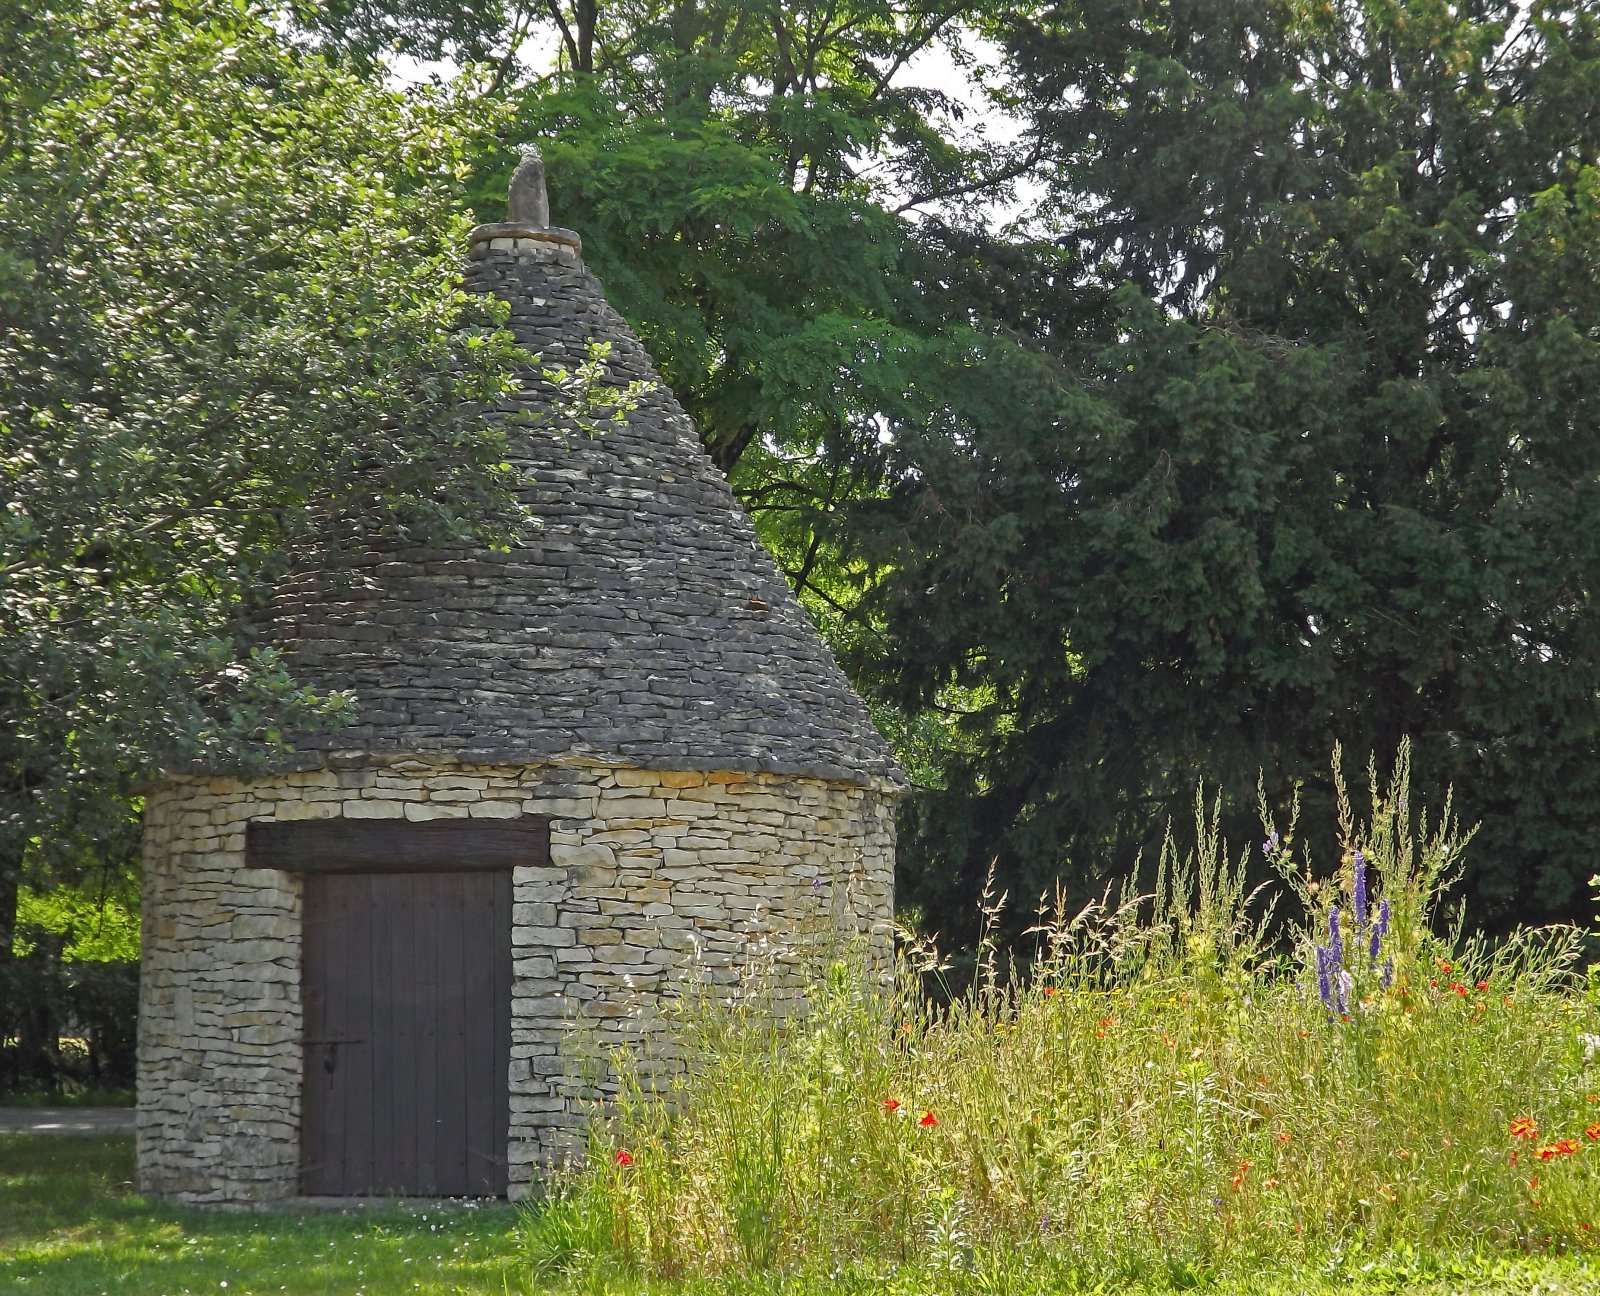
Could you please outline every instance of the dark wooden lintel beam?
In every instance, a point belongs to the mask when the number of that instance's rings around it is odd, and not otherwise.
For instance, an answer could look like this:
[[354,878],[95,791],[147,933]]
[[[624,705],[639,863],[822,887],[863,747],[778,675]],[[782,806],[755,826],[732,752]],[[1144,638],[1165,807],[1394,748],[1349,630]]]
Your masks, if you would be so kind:
[[541,866],[549,863],[549,817],[525,815],[517,819],[456,819],[427,821],[339,819],[249,823],[247,833],[246,866],[301,872],[432,872],[507,869],[520,866]]

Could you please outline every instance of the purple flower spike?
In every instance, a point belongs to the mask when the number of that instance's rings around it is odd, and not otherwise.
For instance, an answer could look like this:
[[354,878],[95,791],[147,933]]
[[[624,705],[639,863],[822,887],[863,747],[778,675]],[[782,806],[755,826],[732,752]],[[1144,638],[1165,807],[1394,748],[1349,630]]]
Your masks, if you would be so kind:
[[1354,910],[1353,920],[1357,930],[1368,921],[1368,893],[1365,861],[1361,850],[1356,850],[1353,857],[1354,877],[1353,906]]
[[1340,928],[1340,915],[1338,906],[1334,906],[1330,909],[1329,920],[1329,929],[1330,939],[1328,951],[1331,962],[1337,965],[1343,965],[1343,946]]
[[1270,856],[1279,848],[1280,842],[1280,836],[1274,828],[1269,834],[1262,847],[1264,855]]
[[1334,1000],[1330,964],[1331,960],[1328,949],[1320,945],[1314,946],[1319,997],[1330,1014],[1334,1013]]
[[1377,919],[1372,930],[1370,943],[1369,954],[1371,961],[1375,963],[1379,957],[1381,943],[1387,934],[1390,916],[1390,907],[1387,899],[1380,902]]
[[1391,955],[1385,962],[1381,975],[1381,985],[1384,990],[1389,989],[1393,982],[1394,970],[1394,960]]

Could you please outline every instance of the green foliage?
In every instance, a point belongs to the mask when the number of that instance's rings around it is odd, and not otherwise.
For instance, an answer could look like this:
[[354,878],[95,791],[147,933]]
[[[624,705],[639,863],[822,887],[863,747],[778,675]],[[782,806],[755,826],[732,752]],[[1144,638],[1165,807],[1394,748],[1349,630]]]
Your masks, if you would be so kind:
[[428,60],[452,57],[464,63],[481,62],[494,56],[513,57],[524,15],[520,5],[510,10],[499,0],[288,0],[282,7],[295,25],[330,53],[369,71],[380,57],[397,53]]
[[[1016,169],[1008,151],[960,146],[932,117],[952,108],[943,94],[921,88],[905,64],[923,50],[957,44],[961,14],[929,3],[888,6],[876,0],[755,7],[742,0],[717,0],[703,5],[552,6],[559,70],[534,84],[505,91],[515,104],[515,138],[538,138],[549,163],[553,219],[583,234],[586,259],[606,283],[608,297],[636,329],[799,592],[830,633],[843,641],[872,631],[847,620],[862,575],[840,551],[833,520],[849,500],[878,493],[887,425],[937,417],[942,385],[969,362],[976,339],[949,307],[950,231],[915,214],[958,195],[974,203],[999,195]],[[513,149],[483,166],[477,204],[487,212],[502,201]]]
[[277,651],[254,638],[251,620],[290,551],[302,560],[383,539],[502,538],[519,522],[495,403],[509,388],[519,354],[497,327],[497,306],[460,292],[456,267],[467,222],[461,189],[471,147],[462,89],[403,95],[382,91],[283,39],[256,9],[173,0],[139,5],[68,0],[48,6],[8,3],[0,29],[0,315],[0,823],[0,879],[14,887],[24,851],[41,866],[117,829],[126,817],[126,778],[194,759],[248,766],[294,725],[337,723],[346,699],[314,696],[293,681]]
[[139,950],[139,899],[136,881],[123,876],[118,895],[91,891],[81,886],[67,886],[45,891],[22,887],[19,894],[13,952],[20,957],[32,952],[42,934],[60,942],[62,962],[137,962]]
[[993,857],[1012,894],[1035,895],[1059,875],[1079,889],[1151,852],[1201,770],[1226,790],[1236,839],[1260,769],[1275,800],[1303,784],[1308,825],[1331,831],[1336,810],[1322,758],[1331,741],[1383,752],[1414,736],[1419,790],[1456,789],[1460,813],[1483,829],[1465,884],[1476,922],[1582,917],[1582,886],[1600,842],[1600,624],[1588,592],[1599,569],[1600,450],[1592,374],[1600,358],[1600,22],[1584,7],[1114,3],[1025,11],[993,28],[1006,41],[1010,90],[1048,154],[1051,191],[1039,219],[1060,250],[1037,263],[1056,277],[973,285],[972,310],[1031,349],[1028,361],[987,358],[942,423],[898,429],[887,502],[858,509],[856,553],[883,576],[863,610],[884,632],[859,666],[873,691],[909,714],[933,707],[952,715],[943,780],[905,818],[906,896],[950,930]]
[[[914,949],[889,986],[879,965],[838,961],[815,980],[802,1007],[774,992],[785,982],[760,976],[740,994],[719,986],[669,1005],[666,1040],[619,1056],[620,1094],[598,1108],[589,1158],[527,1230],[534,1253],[575,1273],[727,1277],[759,1271],[970,1276],[976,1288],[1023,1268],[1117,1284],[1186,1285],[1283,1263],[1329,1273],[1361,1272],[1380,1257],[1466,1251],[1589,1251],[1600,1192],[1600,1075],[1586,1037],[1600,1026],[1600,997],[1573,969],[1581,931],[1520,931],[1501,946],[1441,941],[1424,921],[1461,838],[1414,827],[1397,808],[1409,799],[1403,766],[1367,825],[1352,819],[1343,850],[1367,849],[1396,916],[1390,935],[1401,954],[1388,987],[1374,986],[1343,1016],[1328,1013],[1295,959],[1272,953],[1264,898],[1247,890],[1203,803],[1193,848],[1169,855],[1155,898],[1130,894],[1042,914],[1029,979],[1012,980],[987,956],[977,985],[940,1008],[921,993],[928,965]],[[585,1247],[553,1248],[550,1234],[586,1237]],[[661,1070],[651,1050],[684,1060],[683,1070]],[[1338,876],[1315,879],[1324,896],[1337,892]],[[1538,1133],[1511,1132],[1525,1115]]]

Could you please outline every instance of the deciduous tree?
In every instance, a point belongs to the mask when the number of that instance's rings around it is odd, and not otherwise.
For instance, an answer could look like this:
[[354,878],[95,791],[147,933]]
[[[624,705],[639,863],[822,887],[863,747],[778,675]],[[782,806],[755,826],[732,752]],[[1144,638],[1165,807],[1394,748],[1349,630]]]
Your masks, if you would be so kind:
[[[1033,376],[982,385],[933,439],[908,440],[874,553],[888,575],[874,602],[889,631],[883,684],[907,707],[949,708],[958,734],[943,789],[912,810],[908,895],[949,913],[994,855],[1014,893],[1029,897],[1059,870],[1079,884],[1130,864],[1205,776],[1250,800],[1258,767],[1279,797],[1305,779],[1314,802],[1333,742],[1383,753],[1416,738],[1416,788],[1436,808],[1451,783],[1466,821],[1483,820],[1468,872],[1475,919],[1582,917],[1582,885],[1600,842],[1600,623],[1593,600],[1600,569],[1600,418],[1592,378],[1600,359],[1600,24],[1588,8],[1546,4],[1095,3],[1050,5],[1005,26],[1012,89],[1047,149],[1053,183],[1046,218],[1059,279],[1082,290],[1085,304],[1006,290],[976,302],[998,328],[1027,343]],[[1255,835],[1248,813],[1234,819],[1236,845]]]
[[250,607],[292,545],[306,555],[373,537],[499,536],[517,520],[495,403],[508,388],[519,353],[495,326],[495,307],[458,289],[470,142],[453,92],[391,94],[293,45],[249,7],[175,1],[51,0],[45,7],[8,0],[0,17],[0,796],[0,960],[9,956],[17,885],[25,859],[39,870],[122,821],[129,778],[204,755],[211,766],[268,748],[285,725],[334,719],[341,699],[309,695],[250,631]]

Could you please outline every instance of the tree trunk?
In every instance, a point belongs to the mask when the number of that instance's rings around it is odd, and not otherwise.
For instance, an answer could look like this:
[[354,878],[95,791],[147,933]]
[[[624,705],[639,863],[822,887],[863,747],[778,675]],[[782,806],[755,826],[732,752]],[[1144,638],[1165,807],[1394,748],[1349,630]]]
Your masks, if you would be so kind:
[[[59,981],[61,941],[42,941],[27,958],[19,958],[14,951],[23,864],[22,848],[9,842],[0,847],[0,1087],[55,1094],[59,1091],[59,1021],[55,990]],[[4,1043],[14,1037],[15,1045]]]
[[27,979],[32,991],[22,1004],[19,1016],[16,1071],[20,1085],[26,1091],[47,1093],[53,1096],[60,1092],[61,1064],[59,1041],[61,1026],[59,992],[62,984],[61,959],[64,937],[42,938],[23,963],[33,975]]
[[21,850],[0,839],[0,969],[12,964],[23,858]]
[[19,1086],[19,1050],[8,1042],[20,1032],[22,1012],[19,977],[22,970],[17,966],[13,951],[21,874],[21,852],[12,850],[5,838],[0,838],[0,1093]]

